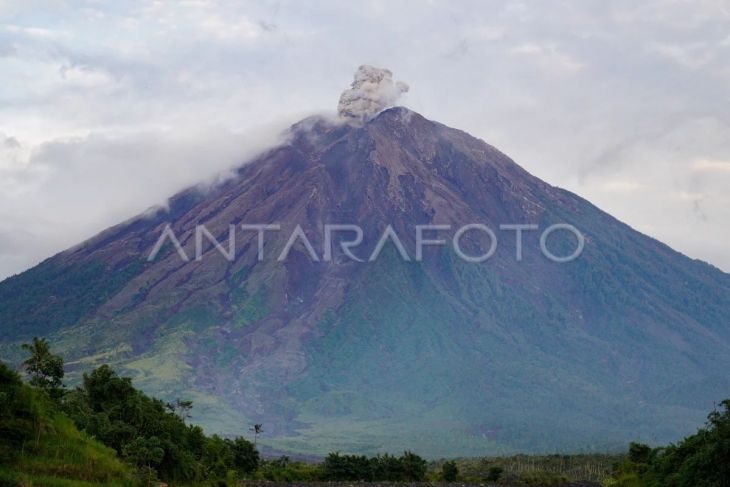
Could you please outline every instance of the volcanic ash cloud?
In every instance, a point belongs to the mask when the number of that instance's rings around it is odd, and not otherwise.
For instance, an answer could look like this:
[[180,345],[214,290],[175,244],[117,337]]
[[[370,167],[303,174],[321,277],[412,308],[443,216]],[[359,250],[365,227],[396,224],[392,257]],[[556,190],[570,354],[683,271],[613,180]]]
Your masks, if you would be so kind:
[[357,70],[350,88],[346,90],[341,94],[338,105],[338,113],[341,118],[349,122],[362,123],[372,118],[382,111],[394,105],[403,93],[409,91],[409,86],[401,81],[394,82],[391,70],[366,65],[362,65]]

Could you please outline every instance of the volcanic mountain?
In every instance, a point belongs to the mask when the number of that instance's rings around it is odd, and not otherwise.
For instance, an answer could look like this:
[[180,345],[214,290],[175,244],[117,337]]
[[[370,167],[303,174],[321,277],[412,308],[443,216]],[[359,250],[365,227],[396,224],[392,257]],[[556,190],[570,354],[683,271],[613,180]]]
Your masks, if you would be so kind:
[[[630,440],[669,442],[695,429],[713,403],[730,395],[730,276],[705,263],[691,259],[634,230],[574,194],[540,181],[487,143],[403,108],[392,108],[361,124],[333,123],[315,116],[292,126],[286,142],[265,152],[216,185],[186,190],[169,199],[169,205],[127,221],[0,284],[0,334],[2,358],[18,363],[18,342],[45,335],[65,357],[72,379],[100,363],[112,363],[148,392],[170,400],[187,397],[194,401],[193,420],[212,431],[239,435],[255,422],[264,424],[264,443],[278,450],[319,454],[334,450],[370,453],[408,448],[432,457],[523,451],[555,452],[623,447]],[[498,244],[492,257],[481,262],[466,262],[452,249],[451,238],[458,228],[477,223],[493,229]],[[583,253],[567,263],[547,259],[540,246],[541,231],[558,222],[573,225],[584,237]],[[331,260],[323,258],[325,224],[360,225],[363,243],[350,249],[362,262],[347,257],[336,244]],[[571,232],[555,231],[544,244],[556,255],[570,254],[579,242]],[[473,227],[460,240],[466,254],[483,254],[492,243],[485,233]],[[446,245],[427,245],[421,259],[415,259],[417,225],[448,225],[451,229],[425,232],[429,239],[442,238]],[[195,258],[196,228],[202,224],[227,252],[232,225],[236,252],[230,259],[204,235],[200,258]],[[258,232],[241,230],[241,224],[277,224],[282,230],[265,233],[264,257],[259,259]],[[367,261],[388,225],[402,244],[406,260],[391,237],[375,260]],[[298,224],[317,257],[297,238],[285,259],[276,259]],[[503,224],[531,224],[538,228],[522,232],[522,258],[516,258],[516,231],[500,229]],[[149,255],[166,230],[177,238],[188,259],[183,259],[169,238],[153,260]],[[335,242],[354,237],[340,231]]]

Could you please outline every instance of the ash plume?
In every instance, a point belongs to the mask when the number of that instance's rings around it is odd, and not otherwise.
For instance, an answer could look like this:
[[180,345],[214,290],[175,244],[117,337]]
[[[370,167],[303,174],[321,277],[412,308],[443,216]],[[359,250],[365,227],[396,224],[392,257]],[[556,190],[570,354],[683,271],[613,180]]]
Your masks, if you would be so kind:
[[409,86],[403,82],[393,80],[393,75],[390,70],[362,64],[357,70],[350,88],[346,90],[341,94],[338,105],[338,113],[341,118],[349,122],[362,123],[372,118],[382,111],[394,105],[403,93],[409,91]]

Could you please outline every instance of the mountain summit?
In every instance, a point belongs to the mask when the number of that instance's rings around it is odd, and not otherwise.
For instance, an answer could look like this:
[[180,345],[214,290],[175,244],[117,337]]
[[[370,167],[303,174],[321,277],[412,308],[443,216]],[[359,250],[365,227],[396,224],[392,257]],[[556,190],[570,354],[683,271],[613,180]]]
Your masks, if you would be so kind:
[[[712,403],[730,394],[730,276],[703,262],[690,259],[623,224],[576,195],[538,180],[487,143],[397,106],[355,125],[312,117],[292,126],[287,142],[264,153],[214,188],[191,188],[170,198],[169,207],[129,220],[0,284],[0,336],[2,357],[17,361],[16,344],[35,335],[48,336],[65,356],[74,376],[100,363],[114,363],[148,392],[168,398],[191,398],[195,403],[193,419],[213,432],[241,433],[252,423],[264,423],[268,445],[282,451],[323,453],[334,450],[368,452],[409,448],[434,457],[524,451],[571,451],[623,447],[628,440],[672,441],[694,430]],[[554,223],[578,228],[584,245],[579,256],[565,263],[546,257],[540,239]],[[577,235],[557,230],[542,242],[555,255],[572,254]],[[455,232],[468,225],[460,244],[469,256],[494,254],[479,263],[461,259],[450,245]],[[342,225],[328,260],[324,227]],[[353,225],[363,230],[349,257],[338,244],[353,240]],[[431,225],[421,237],[431,241],[418,256],[418,226]],[[392,231],[376,259],[369,259],[389,227]],[[242,225],[278,225],[263,235]],[[518,233],[511,225],[526,225],[518,245]],[[202,224],[208,233],[195,236]]]

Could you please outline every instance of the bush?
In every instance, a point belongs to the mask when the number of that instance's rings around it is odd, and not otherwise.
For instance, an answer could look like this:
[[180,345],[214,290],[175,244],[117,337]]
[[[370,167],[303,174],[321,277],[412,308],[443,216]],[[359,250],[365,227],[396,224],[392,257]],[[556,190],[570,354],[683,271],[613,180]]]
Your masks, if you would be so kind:
[[458,474],[458,467],[454,461],[447,461],[442,465],[441,474],[441,479],[445,482],[453,482],[457,480]]
[[21,480],[16,473],[5,471],[0,470],[0,487],[19,487],[21,484]]
[[504,471],[505,470],[501,467],[497,466],[493,466],[489,468],[486,478],[484,479],[489,482],[494,482],[499,481]]

